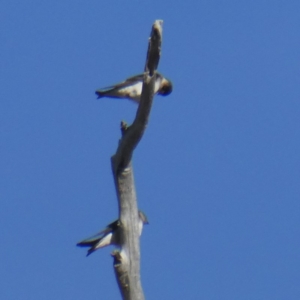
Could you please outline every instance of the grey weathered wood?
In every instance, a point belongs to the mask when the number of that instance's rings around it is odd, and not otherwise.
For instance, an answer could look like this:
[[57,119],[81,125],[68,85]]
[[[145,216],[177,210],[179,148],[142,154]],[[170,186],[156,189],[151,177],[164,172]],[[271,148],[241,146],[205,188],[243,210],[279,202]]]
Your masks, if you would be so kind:
[[123,299],[128,300],[143,300],[144,297],[140,279],[140,252],[138,222],[138,208],[134,180],[133,171],[131,161],[133,152],[143,135],[148,122],[154,94],[155,74],[159,61],[161,48],[162,32],[162,21],[158,20],[153,23],[150,37],[145,68],[143,88],[140,102],[135,119],[132,125],[128,127],[122,124],[122,137],[119,143],[118,149],[111,159],[112,167],[119,207],[119,217],[121,224],[120,233],[121,243],[121,247],[120,251],[116,250],[113,255],[114,259],[114,267],[117,280]]

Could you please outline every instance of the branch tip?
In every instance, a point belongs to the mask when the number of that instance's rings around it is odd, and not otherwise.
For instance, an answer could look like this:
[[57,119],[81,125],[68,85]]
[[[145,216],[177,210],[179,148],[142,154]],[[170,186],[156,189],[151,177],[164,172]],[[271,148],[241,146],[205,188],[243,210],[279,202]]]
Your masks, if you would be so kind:
[[150,76],[152,76],[157,68],[159,62],[161,49],[162,37],[162,29],[163,21],[161,20],[156,20],[153,25],[152,28],[149,40],[148,50],[147,57],[147,62],[145,68],[145,72],[149,72]]

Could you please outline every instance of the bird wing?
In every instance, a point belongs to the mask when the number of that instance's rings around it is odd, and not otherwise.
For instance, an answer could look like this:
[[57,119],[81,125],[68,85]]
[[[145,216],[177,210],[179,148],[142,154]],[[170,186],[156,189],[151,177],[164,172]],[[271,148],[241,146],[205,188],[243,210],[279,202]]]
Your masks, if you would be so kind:
[[77,243],[77,246],[85,247],[90,246],[92,246],[96,244],[106,235],[115,230],[116,230],[119,225],[119,220],[116,220],[108,225],[106,228],[92,236],[88,238],[81,241],[82,242]]
[[105,87],[100,89],[102,91],[114,89],[118,89],[124,87],[134,84],[138,82],[143,81],[143,74],[139,74],[128,78],[124,81],[120,83],[113,85]]

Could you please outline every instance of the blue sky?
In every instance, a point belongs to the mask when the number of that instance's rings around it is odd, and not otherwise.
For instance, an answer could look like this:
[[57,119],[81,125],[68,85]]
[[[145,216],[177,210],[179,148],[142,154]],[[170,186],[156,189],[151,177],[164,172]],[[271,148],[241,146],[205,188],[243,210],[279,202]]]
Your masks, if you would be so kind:
[[74,246],[78,241],[96,232],[118,216],[117,203],[110,166],[110,156],[115,152],[120,135],[119,124],[121,120],[132,121],[137,107],[132,102],[108,99],[96,100],[94,90],[115,83],[143,71],[151,26],[155,19],[164,19],[163,45],[159,71],[173,81],[174,91],[168,98],[156,96],[147,130],[134,155],[133,162],[139,207],[147,213],[150,223],[145,229],[141,238],[141,275],[146,299],[272,300],[300,298],[300,84],[299,1],[149,1],[145,0],[117,1],[4,1],[0,5],[0,27],[1,45],[0,65],[1,99],[0,122],[0,227],[1,299],[121,299],[112,268],[111,248],[102,249],[86,259],[84,250]]

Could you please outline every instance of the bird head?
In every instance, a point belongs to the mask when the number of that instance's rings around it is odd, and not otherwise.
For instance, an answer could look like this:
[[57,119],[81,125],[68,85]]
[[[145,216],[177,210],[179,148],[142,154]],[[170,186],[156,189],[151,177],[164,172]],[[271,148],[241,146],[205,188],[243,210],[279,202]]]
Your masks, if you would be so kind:
[[164,78],[161,85],[160,89],[158,93],[160,95],[165,96],[169,95],[172,91],[173,87],[171,81],[170,81],[165,78]]
[[138,214],[139,212],[139,216],[140,220],[144,223],[142,224],[149,224],[147,216],[143,212],[139,210]]

